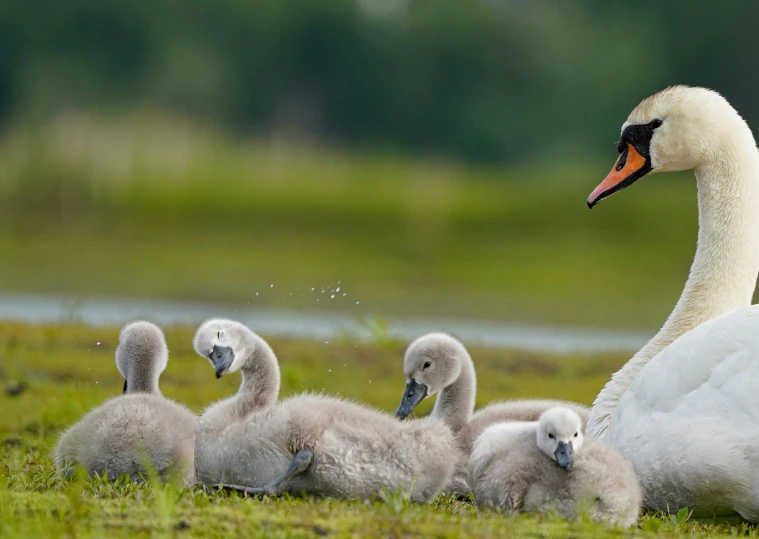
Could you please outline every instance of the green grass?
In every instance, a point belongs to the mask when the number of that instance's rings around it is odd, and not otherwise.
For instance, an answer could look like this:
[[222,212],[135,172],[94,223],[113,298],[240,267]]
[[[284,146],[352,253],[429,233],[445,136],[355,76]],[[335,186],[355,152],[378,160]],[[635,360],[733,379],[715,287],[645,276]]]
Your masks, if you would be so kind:
[[[77,326],[36,326],[0,323],[0,437],[0,537],[70,536],[75,537],[127,536],[374,537],[622,537],[673,534],[684,537],[759,536],[755,527],[739,522],[689,519],[687,513],[671,516],[645,515],[638,530],[614,530],[585,521],[566,522],[554,517],[523,516],[509,517],[493,512],[477,512],[472,503],[440,496],[430,507],[411,504],[402,493],[390,493],[373,503],[315,499],[252,499],[155,483],[141,486],[118,478],[62,480],[55,476],[50,455],[59,433],[93,406],[120,392],[122,382],[112,360],[119,328],[94,329]],[[337,339],[328,343],[270,339],[282,367],[282,396],[309,389],[344,395],[392,412],[400,400],[405,383],[400,367],[404,344],[381,340],[368,344]],[[480,374],[478,400],[480,406],[494,399],[517,397],[556,397],[589,403],[602,385],[626,358],[618,355],[583,357],[540,355],[476,348],[471,350]],[[164,393],[200,412],[206,405],[235,391],[239,380],[233,376],[215,380],[210,365],[191,351],[192,328],[168,329],[166,333],[172,359],[160,382]],[[425,402],[419,413],[427,413],[432,402]]]
[[[0,149],[0,277],[4,290],[65,294],[201,300],[244,306],[251,304],[313,310],[491,319],[511,321],[641,328],[657,328],[675,302],[686,277],[696,242],[695,182],[689,174],[652,176],[589,212],[584,199],[606,174],[616,155],[610,143],[607,163],[546,162],[523,168],[467,168],[446,162],[413,162],[388,155],[376,156],[263,142],[245,144],[179,121],[146,116],[110,119],[65,116],[33,130],[17,129],[6,134]],[[346,294],[331,301],[318,294],[322,286],[335,287],[338,281]]]

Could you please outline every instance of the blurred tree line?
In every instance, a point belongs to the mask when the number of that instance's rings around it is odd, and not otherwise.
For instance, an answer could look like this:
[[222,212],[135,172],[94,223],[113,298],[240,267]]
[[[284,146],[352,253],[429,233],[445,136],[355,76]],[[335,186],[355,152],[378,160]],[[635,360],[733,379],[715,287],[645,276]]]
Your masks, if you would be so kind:
[[311,138],[339,144],[448,157],[479,163],[608,155],[625,115],[642,97],[676,82],[717,88],[759,130],[759,31],[759,4],[754,0],[640,0],[636,2],[519,0],[135,0],[1,0],[0,5],[0,123],[31,122],[66,108],[104,110],[155,107],[193,117],[245,136],[287,136]]

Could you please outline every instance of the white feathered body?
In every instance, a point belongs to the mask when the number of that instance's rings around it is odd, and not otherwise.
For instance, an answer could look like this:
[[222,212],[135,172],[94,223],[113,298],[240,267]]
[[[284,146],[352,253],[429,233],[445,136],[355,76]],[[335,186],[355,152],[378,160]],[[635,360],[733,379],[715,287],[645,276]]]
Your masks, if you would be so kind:
[[737,512],[750,521],[759,521],[759,305],[728,312],[705,323],[682,336],[652,359],[638,374],[612,415],[604,440],[629,460],[642,484],[645,508],[675,511],[682,507],[696,508],[700,514],[727,514]]
[[494,425],[485,430],[475,443],[468,463],[475,500],[478,506],[539,513],[555,511],[565,518],[576,518],[581,511],[588,511],[592,519],[628,528],[637,522],[641,499],[640,488],[630,467],[617,453],[601,444],[586,439],[571,471],[561,468],[538,447],[536,441],[538,422],[513,422]]
[[106,473],[111,480],[124,473],[135,479],[148,476],[147,462],[161,477],[175,472],[180,473],[188,484],[194,481],[193,460],[194,442],[197,418],[190,410],[160,395],[135,393],[112,398],[91,411],[62,434],[54,452],[54,459],[58,473],[68,476],[76,465],[81,465],[90,475]]
[[400,422],[389,415],[347,400],[318,395],[305,394],[286,399],[264,411],[257,412],[219,432],[201,422],[196,445],[195,460],[198,479],[207,484],[219,483],[261,487],[283,474],[297,452],[306,448],[314,451],[314,460],[309,470],[290,481],[286,490],[293,494],[310,494],[349,498],[368,499],[386,491],[401,489],[410,493],[414,501],[429,502],[440,492],[450,476],[458,454],[455,438],[448,427],[440,421],[427,419]]
[[463,497],[472,491],[469,479],[468,462],[474,442],[480,434],[492,425],[503,422],[530,422],[537,421],[543,412],[553,407],[562,406],[570,408],[580,416],[584,427],[587,422],[589,409],[578,403],[549,399],[514,399],[506,401],[490,403],[474,413],[468,423],[460,428],[456,435],[461,455],[449,482],[445,490]]

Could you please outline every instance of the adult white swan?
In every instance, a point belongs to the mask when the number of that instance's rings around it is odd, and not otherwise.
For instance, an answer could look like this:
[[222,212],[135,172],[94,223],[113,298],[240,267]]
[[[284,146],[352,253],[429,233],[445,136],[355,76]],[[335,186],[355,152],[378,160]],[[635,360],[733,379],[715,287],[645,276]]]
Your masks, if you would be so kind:
[[622,127],[618,160],[610,173],[587,199],[590,207],[649,173],[694,169],[698,188],[699,228],[697,252],[680,299],[660,331],[610,381],[595,400],[586,433],[613,446],[631,462],[644,490],[644,507],[674,510],[686,506],[707,514],[738,513],[748,520],[759,521],[759,306],[749,306],[759,270],[759,153],[748,125],[720,94],[703,88],[675,86],[646,99],[635,108]]

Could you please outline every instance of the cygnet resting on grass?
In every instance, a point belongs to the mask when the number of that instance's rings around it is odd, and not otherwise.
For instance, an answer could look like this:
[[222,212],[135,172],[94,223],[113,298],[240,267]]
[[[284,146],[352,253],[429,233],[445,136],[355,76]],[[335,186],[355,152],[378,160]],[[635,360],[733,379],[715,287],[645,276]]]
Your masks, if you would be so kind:
[[475,438],[488,426],[502,421],[537,421],[541,414],[548,409],[559,405],[566,406],[576,411],[585,423],[589,410],[581,404],[548,399],[515,400],[492,403],[474,413],[476,392],[476,376],[473,361],[463,344],[451,336],[441,333],[431,333],[418,338],[409,345],[405,354],[403,368],[407,383],[401,403],[395,414],[400,418],[406,418],[424,398],[439,393],[430,417],[444,421],[456,435],[462,455],[450,485],[445,489],[461,494],[469,493],[467,462]]
[[194,347],[198,354],[210,360],[217,378],[240,369],[243,382],[237,394],[212,406],[201,418],[196,444],[196,466],[198,479],[206,484],[226,487],[252,494],[309,494],[347,498],[369,499],[386,491],[401,489],[409,493],[415,502],[430,502],[447,482],[458,454],[454,437],[447,425],[435,420],[421,420],[401,423],[390,415],[347,400],[312,394],[301,394],[276,402],[279,390],[280,375],[276,356],[267,343],[243,324],[229,320],[213,319],[201,325],[195,336]]
[[585,440],[580,417],[573,410],[563,407],[555,407],[546,411],[537,422],[514,422],[500,423],[489,427],[476,439],[469,461],[469,468],[475,500],[479,507],[492,507],[529,512],[556,511],[565,518],[575,518],[581,510],[587,510],[594,520],[625,527],[636,524],[641,504],[641,490],[629,464],[612,449],[592,440]]
[[197,418],[190,410],[162,396],[158,388],[158,379],[168,363],[168,350],[162,331],[150,322],[139,321],[127,325],[122,329],[115,357],[118,370],[125,378],[123,394],[107,401],[91,411],[62,434],[55,449],[54,456],[57,473],[70,476],[75,465],[81,465],[90,475],[106,473],[112,480],[124,472],[134,479],[147,478],[151,469],[164,478],[174,473],[181,474],[187,484],[194,482],[193,455]]

